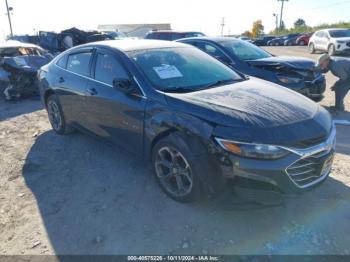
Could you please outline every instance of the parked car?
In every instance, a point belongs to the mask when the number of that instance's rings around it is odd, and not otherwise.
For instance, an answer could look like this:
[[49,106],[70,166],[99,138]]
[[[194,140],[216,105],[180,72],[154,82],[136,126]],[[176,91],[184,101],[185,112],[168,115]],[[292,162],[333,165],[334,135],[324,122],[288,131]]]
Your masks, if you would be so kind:
[[283,46],[287,40],[292,39],[298,35],[300,34],[289,34],[287,35],[275,38],[268,42],[268,45],[273,46]]
[[296,41],[300,35],[301,34],[297,34],[297,35],[292,36],[288,38],[284,41],[284,46],[292,46],[296,45]]
[[253,77],[246,78],[207,54],[191,46],[173,42],[142,40],[115,40],[83,45],[71,49],[58,56],[49,64],[41,69],[38,75],[42,100],[54,131],[59,134],[66,134],[74,128],[100,137],[143,156],[151,161],[156,179],[167,194],[178,201],[191,201],[205,192],[217,192],[230,179],[242,177],[259,181],[284,192],[301,192],[325,180],[331,171],[335,133],[329,113],[317,104],[292,91]]
[[300,93],[316,101],[322,100],[326,85],[325,77],[320,73],[314,72],[315,62],[310,59],[299,57],[282,57],[274,56],[262,49],[252,44],[234,38],[210,37],[202,37],[198,38],[188,38],[177,41],[189,44],[197,47],[203,51],[211,55],[235,70],[247,75],[257,77],[284,86]]
[[276,37],[269,41],[267,43],[268,46],[279,46],[283,45],[284,42],[286,38],[284,37],[286,36],[279,36],[281,37]]
[[162,40],[173,41],[178,39],[190,37],[194,37],[205,36],[204,34],[200,32],[187,31],[181,31],[163,30],[160,30],[156,31],[152,31],[148,33],[145,37],[145,39]]
[[305,33],[307,34],[303,34],[299,36],[296,40],[296,45],[304,46],[309,44],[309,41],[312,35],[312,33]]
[[237,38],[244,41],[251,41],[253,40],[249,37],[245,36],[241,36]]
[[269,45],[267,43],[271,40],[275,39],[277,37],[273,36],[265,36],[259,39],[254,40],[252,43],[258,46],[265,46]]
[[309,49],[310,53],[314,53],[317,51],[323,51],[327,52],[331,55],[334,55],[344,53],[350,53],[350,29],[342,29],[336,28],[334,29],[326,29],[315,32],[311,38],[309,44]]

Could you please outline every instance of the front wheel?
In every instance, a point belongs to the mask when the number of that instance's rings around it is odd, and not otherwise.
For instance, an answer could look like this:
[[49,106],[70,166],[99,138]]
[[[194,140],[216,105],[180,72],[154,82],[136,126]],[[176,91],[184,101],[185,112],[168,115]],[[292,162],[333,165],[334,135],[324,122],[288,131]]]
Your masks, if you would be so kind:
[[330,46],[329,44],[328,50],[328,54],[331,56],[335,55],[336,52],[335,47],[332,43]]
[[315,54],[315,50],[316,52],[314,44],[312,42],[309,46],[309,51],[311,54]]
[[301,46],[305,46],[305,42],[304,41],[300,41],[299,44]]
[[[221,176],[217,172],[213,178],[214,179],[209,179],[213,174],[206,154],[201,154],[197,152],[190,146],[190,142],[185,136],[178,132],[169,135],[156,143],[152,150],[152,164],[155,176],[157,181],[165,193],[173,199],[180,202],[189,202],[201,199],[219,189],[217,186]],[[215,191],[208,190],[209,186],[212,190],[215,186]]]

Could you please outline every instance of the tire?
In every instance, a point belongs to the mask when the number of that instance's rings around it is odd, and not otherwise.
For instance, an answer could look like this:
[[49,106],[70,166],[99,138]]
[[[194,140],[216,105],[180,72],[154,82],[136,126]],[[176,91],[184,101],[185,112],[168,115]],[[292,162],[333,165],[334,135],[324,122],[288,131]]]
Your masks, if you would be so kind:
[[315,54],[315,50],[316,51],[313,43],[312,42],[309,46],[309,50],[310,54]]
[[288,46],[292,46],[292,42],[288,42],[287,46],[288,44]]
[[46,104],[49,120],[53,130],[58,134],[61,135],[65,135],[70,133],[74,130],[69,126],[67,125],[58,97],[55,95],[50,95],[47,99]]
[[[191,202],[199,200],[214,193],[207,189],[208,184],[213,185],[208,178],[211,174],[212,167],[210,167],[207,154],[199,154],[197,147],[191,147],[188,139],[181,133],[175,132],[157,142],[152,150],[152,165],[155,177],[162,190],[170,197],[176,201],[181,202]],[[216,172],[215,177],[218,177],[217,181],[221,180]],[[217,186],[215,190],[219,190]]]
[[328,47],[328,51],[327,49],[329,55],[332,56],[334,56],[336,53],[335,46],[332,44],[331,43]]
[[274,45],[277,46],[279,46],[279,43],[276,42]]
[[303,40],[299,42],[299,45],[302,46],[306,46],[304,45],[306,44]]

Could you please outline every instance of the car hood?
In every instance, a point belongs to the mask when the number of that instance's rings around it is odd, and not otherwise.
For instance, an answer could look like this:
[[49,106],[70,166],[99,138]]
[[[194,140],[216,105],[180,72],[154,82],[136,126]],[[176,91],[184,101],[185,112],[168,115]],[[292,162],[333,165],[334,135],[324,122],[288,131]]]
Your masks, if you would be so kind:
[[278,56],[272,56],[270,57],[261,59],[253,60],[249,60],[248,63],[253,66],[282,66],[292,68],[294,69],[311,70],[315,67],[315,63],[313,60],[305,58],[299,57]]
[[331,127],[329,115],[317,104],[299,94],[272,83],[252,77],[250,80],[206,90],[184,94],[166,94],[166,99],[171,107],[193,115],[209,122],[218,127],[216,131],[218,136],[252,142],[252,140],[256,140],[262,143],[287,144],[290,142],[303,140],[313,138],[326,137],[329,133]]

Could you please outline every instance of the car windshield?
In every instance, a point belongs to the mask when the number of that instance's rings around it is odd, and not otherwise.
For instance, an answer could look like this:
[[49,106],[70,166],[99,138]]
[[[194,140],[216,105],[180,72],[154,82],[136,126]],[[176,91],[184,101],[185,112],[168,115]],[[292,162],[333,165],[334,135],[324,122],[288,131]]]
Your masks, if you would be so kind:
[[330,30],[329,33],[332,38],[350,37],[350,29],[346,30]]
[[270,54],[262,49],[250,43],[243,41],[225,41],[221,42],[221,46],[222,45],[236,56],[238,59],[246,61],[249,60],[254,60],[266,58],[271,57],[271,54]]
[[240,76],[228,67],[200,50],[192,47],[174,47],[172,48],[165,48],[142,50],[132,51],[128,52],[129,57],[131,58],[151,82],[156,89],[166,92],[192,92],[238,81],[243,80]]

